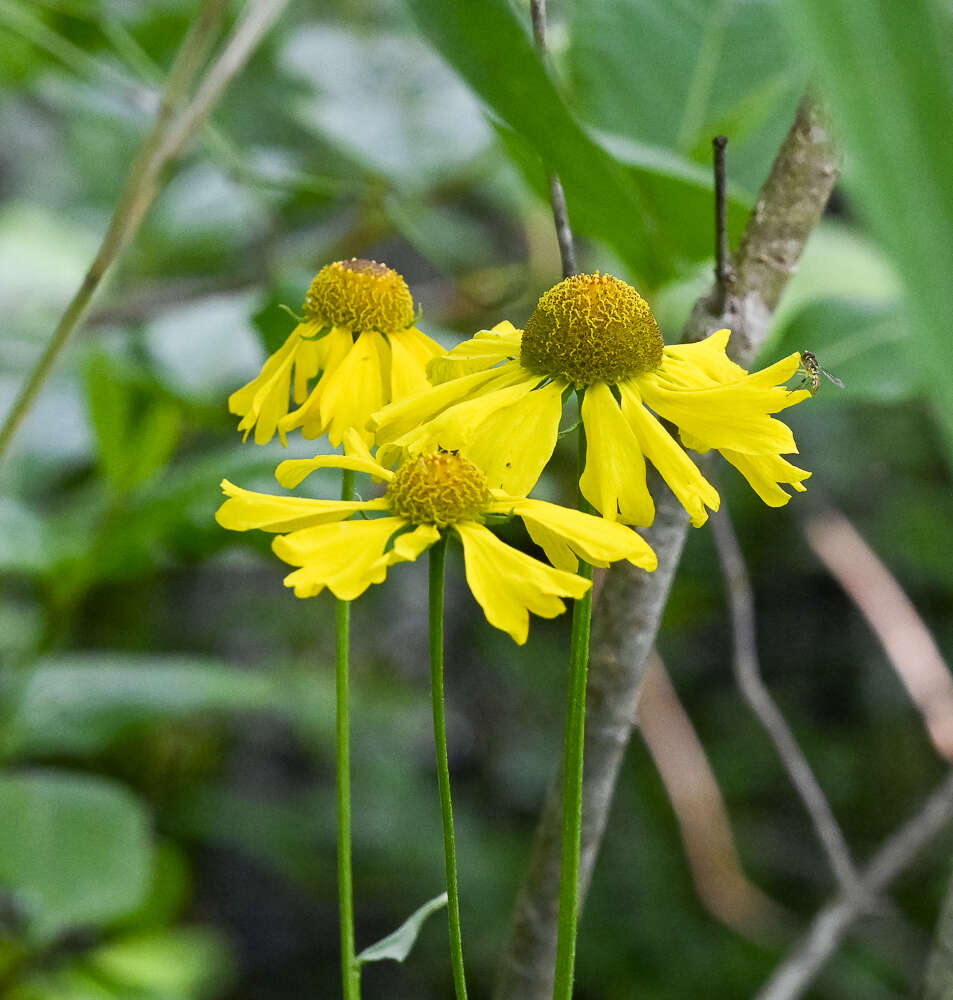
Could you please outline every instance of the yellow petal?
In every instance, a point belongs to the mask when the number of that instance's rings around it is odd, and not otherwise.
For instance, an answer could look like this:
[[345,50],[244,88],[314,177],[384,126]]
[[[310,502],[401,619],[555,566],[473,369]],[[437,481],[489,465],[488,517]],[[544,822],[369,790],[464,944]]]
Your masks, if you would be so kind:
[[473,338],[458,345],[450,353],[431,362],[427,371],[428,376],[435,385],[473,373],[491,368],[508,359],[519,359],[522,332],[506,320],[488,331],[480,331]]
[[368,474],[378,479],[392,479],[393,473],[379,465],[375,460],[346,455],[328,454],[316,456],[312,459],[302,459],[286,460],[279,464],[275,472],[276,480],[286,488],[293,488],[300,484],[311,472],[324,468],[335,468],[348,469]]
[[388,338],[390,349],[390,360],[388,381],[389,389],[388,402],[405,398],[430,388],[430,384],[426,375],[426,363],[422,364],[418,355],[410,349],[402,334],[396,334]]
[[349,329],[334,326],[331,331],[319,340],[313,342],[318,353],[321,376],[308,397],[300,407],[281,419],[277,425],[283,441],[288,431],[301,427],[303,436],[310,440],[322,436],[326,431],[326,425],[321,415],[321,402],[327,387],[329,378],[340,366],[351,351],[354,341]]
[[606,384],[597,382],[587,387],[583,399],[581,413],[586,435],[587,452],[585,468],[579,483],[582,494],[602,515],[611,521],[618,519],[630,524],[649,525],[654,518],[655,508],[646,484],[645,461],[637,439]]
[[[308,396],[308,384],[320,371],[321,340],[302,339],[295,353],[295,364],[293,398],[296,405],[300,405]],[[313,327],[317,324],[309,324]]]
[[388,545],[395,533],[408,526],[402,518],[389,517],[369,521],[355,520],[309,528],[276,538],[273,544],[274,551],[281,559],[300,568],[287,576],[284,582],[300,597],[314,597],[326,587],[341,600],[354,600],[370,586],[384,580],[389,566],[401,561],[411,561],[439,538],[439,532],[432,526],[421,526],[396,538],[392,547]]
[[429,362],[436,358],[446,355],[446,350],[438,343],[416,328],[412,327],[393,335],[391,339],[398,339],[406,347],[408,352],[415,358],[426,377],[426,370]]
[[[541,377],[527,373],[521,367],[503,372],[479,394],[448,407],[432,418],[415,427],[400,437],[382,446],[378,453],[379,460],[387,465],[398,459],[432,452],[438,449],[459,451],[479,465],[473,455],[474,449],[481,448],[485,456],[492,446],[500,447],[498,436],[501,421],[506,428],[505,433],[513,433],[516,427],[506,418],[494,418],[498,411],[510,412],[533,391]],[[523,480],[529,473],[529,469],[514,465],[508,479]],[[452,383],[445,383],[431,391],[436,394]],[[541,400],[544,410],[550,397],[545,395]],[[536,401],[530,401],[529,412],[533,412]]]
[[265,444],[273,438],[279,418],[288,412],[290,386],[296,350],[300,342],[297,328],[266,362],[259,376],[242,388],[231,394],[228,401],[229,411],[243,417],[238,428],[247,440],[248,434],[254,427],[256,444]]
[[276,532],[290,531],[314,525],[343,520],[360,510],[386,510],[385,498],[363,501],[323,500],[297,497],[277,496],[249,491],[236,486],[227,480],[222,480],[222,489],[228,498],[216,514],[216,521],[223,527],[230,530],[243,531],[254,529]]
[[556,617],[566,608],[560,597],[580,598],[590,587],[590,581],[562,570],[553,568],[507,545],[498,539],[485,527],[474,522],[459,522],[455,526],[463,544],[466,576],[469,587],[492,625],[508,633],[519,644],[525,643],[528,634],[529,612],[548,618]]
[[811,473],[800,469],[778,455],[764,455],[754,456],[728,450],[721,450],[725,459],[739,470],[754,490],[768,506],[777,507],[784,506],[791,497],[779,484],[789,485],[798,492],[807,491],[802,482],[810,477]]
[[518,380],[523,378],[525,373],[515,361],[511,366],[504,365],[499,369],[476,372],[470,375],[441,384],[402,400],[394,402],[372,415],[369,424],[376,433],[377,444],[385,444],[394,441],[432,419],[447,408],[483,391],[489,386],[511,384],[514,378]]
[[[501,489],[514,496],[524,496],[532,490],[555,449],[562,410],[562,393],[566,386],[564,380],[555,380],[546,385],[518,395],[512,404],[495,410],[485,417],[473,431],[463,451],[466,457],[485,473],[490,488]],[[492,397],[483,397],[489,402]]]
[[703,388],[711,384],[722,384],[739,380],[747,374],[745,369],[728,358],[725,352],[731,331],[723,328],[699,342],[664,346],[661,369],[672,382],[691,388]]
[[653,373],[635,376],[631,381],[637,385],[643,399],[654,411],[700,441],[708,448],[726,448],[751,454],[796,453],[797,449],[790,428],[781,421],[768,415],[789,405],[789,392],[783,387],[762,388],[746,379],[727,385],[695,390],[675,390],[663,386]]
[[705,506],[718,511],[720,500],[718,492],[705,478],[683,449],[667,432],[644,406],[636,384],[632,380],[619,384],[623,415],[633,430],[643,452],[656,468],[677,498],[690,515],[692,524],[697,527],[705,523],[709,517]]
[[536,499],[516,498],[501,498],[490,505],[489,512],[510,512],[521,518],[534,541],[543,548],[551,562],[557,567],[571,572],[577,569],[579,556],[594,566],[608,566],[611,562],[624,559],[648,571],[657,569],[657,558],[651,548],[636,532],[622,524],[576,510]]
[[320,414],[332,445],[338,446],[347,428],[354,428],[368,441],[373,440],[372,434],[365,428],[371,414],[384,405],[384,392],[382,368],[382,352],[389,350],[381,334],[374,332],[363,332],[357,339],[348,355],[333,373],[326,373],[327,384],[320,402]]

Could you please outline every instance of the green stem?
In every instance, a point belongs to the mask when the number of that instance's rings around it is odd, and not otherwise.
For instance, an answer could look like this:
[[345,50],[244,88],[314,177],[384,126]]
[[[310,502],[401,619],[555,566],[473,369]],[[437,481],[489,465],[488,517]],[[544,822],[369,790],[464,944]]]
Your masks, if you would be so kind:
[[[591,587],[583,597],[574,602],[570,648],[569,678],[563,772],[563,810],[559,909],[556,963],[553,1000],[571,1000],[572,993],[579,905],[579,886],[586,696],[592,599]],[[580,422],[578,442],[578,471],[580,476],[585,465],[586,443],[584,428]],[[578,574],[592,581],[593,567],[580,559]],[[592,508],[579,493],[578,507],[590,513]]]
[[456,1000],[466,1000],[467,994],[464,970],[458,894],[456,860],[446,733],[443,674],[444,670],[444,637],[443,633],[446,538],[442,537],[430,550],[429,633],[433,719],[437,761],[437,769],[443,827],[451,959]]
[[[360,969],[355,956],[353,888],[351,849],[349,662],[350,602],[338,599],[336,605],[337,654],[336,659],[336,782],[338,825],[338,883],[343,1000],[360,1000]],[[353,499],[354,470],[342,470],[342,500]]]

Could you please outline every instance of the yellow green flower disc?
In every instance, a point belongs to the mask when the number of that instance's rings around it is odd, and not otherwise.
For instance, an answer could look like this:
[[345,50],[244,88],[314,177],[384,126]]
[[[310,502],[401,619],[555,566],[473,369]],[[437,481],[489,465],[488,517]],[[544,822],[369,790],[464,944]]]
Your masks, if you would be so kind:
[[387,487],[386,498],[390,511],[414,524],[431,524],[442,527],[462,521],[480,521],[487,505],[493,501],[484,475],[472,462],[455,452],[440,451],[418,457],[402,465],[396,472]]
[[346,328],[355,334],[365,331],[374,331],[387,335],[402,331],[413,325],[415,317],[412,297],[404,278],[396,271],[375,261],[355,258],[347,261],[338,261],[323,267],[313,280],[306,295],[303,308],[308,316],[329,326]]
[[628,284],[611,276],[595,273],[568,277],[543,294],[527,324],[522,337],[520,361],[524,368],[537,374],[566,378],[579,388],[601,380],[611,385],[635,375],[654,370],[661,364],[664,344],[658,325],[646,301]]

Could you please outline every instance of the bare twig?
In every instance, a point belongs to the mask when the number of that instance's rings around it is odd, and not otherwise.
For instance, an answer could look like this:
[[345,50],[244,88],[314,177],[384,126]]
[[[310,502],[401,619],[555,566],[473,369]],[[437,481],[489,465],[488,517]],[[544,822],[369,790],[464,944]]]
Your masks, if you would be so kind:
[[[564,192],[558,175],[550,170],[547,175],[556,234],[564,279],[577,273],[574,239],[569,222],[568,211]],[[546,0],[531,0],[530,6],[534,40],[541,57],[545,59],[547,53],[546,30]]]
[[653,653],[640,690],[638,717],[640,731],[658,770],[679,824],[683,845],[698,897],[714,916],[753,940],[769,943],[776,940],[790,922],[789,916],[745,876],[741,866],[724,800],[702,744],[658,655]]
[[951,881],[937,926],[933,943],[927,961],[922,994],[923,1000],[950,1000],[953,977],[953,881]]
[[723,499],[720,511],[710,517],[710,522],[727,590],[733,633],[733,666],[738,687],[770,738],[811,819],[838,882],[843,889],[849,890],[857,885],[857,874],[844,837],[820,786],[790,728],[763,681],[757,651],[754,599],[743,556]]
[[[688,515],[658,476],[652,474],[651,485],[656,501],[656,519],[644,535],[659,556],[659,568],[649,575],[626,563],[615,564],[607,573],[593,617],[587,717],[581,871],[580,884],[587,887],[607,819],[613,789],[634,722],[638,691],[687,533]],[[683,333],[683,341],[697,341],[723,326],[733,327],[728,353],[741,364],[749,364],[766,336],[769,320],[800,253],[822,213],[837,174],[837,157],[830,138],[811,101],[805,99],[774,163],[735,259],[736,287],[720,311],[713,306],[715,290],[698,302]],[[554,915],[558,898],[561,803],[557,785],[551,785],[537,830],[529,870],[517,901],[512,933],[501,962],[495,1000],[544,1000],[551,995],[556,936]],[[786,249],[782,260],[776,255],[779,245]]]
[[194,98],[184,109],[180,109],[211,47],[225,6],[224,0],[207,0],[199,16],[190,29],[173,64],[157,118],[141,146],[100,247],[81,285],[68,305],[42,355],[21,389],[0,430],[0,458],[5,451],[53,367],[70,334],[80,323],[103,280],[125,246],[138,230],[145,215],[158,193],[162,171],[201,125],[285,5],[288,0],[258,0],[234,31],[217,59],[209,69]]
[[947,760],[953,759],[953,678],[935,639],[899,584],[846,517],[831,507],[807,520],[805,530],[809,545],[857,606],[880,641],[891,663],[922,716],[931,740],[937,752]]
[[932,793],[916,816],[892,835],[861,874],[857,892],[843,892],[817,914],[807,932],[757,995],[755,1000],[794,1000],[803,995],[833,953],[849,927],[868,910],[870,902],[912,863],[920,852],[953,820],[953,770],[937,789]]
[[718,309],[723,309],[726,297],[733,282],[727,233],[726,210],[727,205],[726,188],[726,147],[728,140],[724,135],[717,135],[713,140],[715,223],[715,284],[719,297]]

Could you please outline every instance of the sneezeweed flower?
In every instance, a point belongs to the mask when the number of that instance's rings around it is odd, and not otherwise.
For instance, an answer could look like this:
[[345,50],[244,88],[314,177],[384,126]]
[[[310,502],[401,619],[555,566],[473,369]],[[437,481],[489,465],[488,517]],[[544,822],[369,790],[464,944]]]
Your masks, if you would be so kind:
[[[648,304],[629,284],[599,272],[568,277],[544,294],[522,332],[506,322],[476,335],[427,368],[435,388],[387,407],[372,417],[381,461],[388,466],[399,458],[438,448],[462,449],[485,470],[491,485],[522,496],[531,490],[555,448],[564,399],[572,389],[581,390],[581,416],[587,443],[586,464],[579,483],[582,494],[604,517],[642,526],[653,522],[654,504],[646,484],[646,458],[655,466],[698,527],[719,504],[719,495],[684,450],[718,450],[738,469],[767,505],[780,506],[790,500],[783,483],[801,492],[809,474],[781,457],[798,451],[790,428],[772,415],[809,397],[808,391],[790,391],[782,384],[794,375],[801,361],[797,353],[751,375],[725,355],[730,331],[721,330],[699,343],[666,346]],[[660,421],[670,421],[679,429],[681,445]]]
[[[544,501],[513,496],[489,487],[484,473],[461,453],[438,451],[410,458],[394,472],[383,467],[371,455],[359,434],[352,429],[344,434],[346,454],[281,462],[275,476],[284,487],[293,488],[317,468],[338,467],[366,473],[387,484],[384,496],[369,500],[328,500],[261,494],[242,489],[225,480],[222,485],[227,498],[215,517],[220,525],[235,531],[258,529],[278,534],[272,545],[277,556],[296,568],[283,581],[301,598],[314,597],[326,588],[341,600],[354,600],[371,585],[384,581],[389,568],[399,562],[413,561],[445,534],[453,534],[462,542],[467,583],[491,624],[508,633],[520,645],[527,639],[529,612],[549,619],[564,611],[563,597],[579,599],[592,584],[575,573],[579,557],[599,567],[622,558],[650,572],[658,566],[654,552],[639,535],[627,527]],[[501,542],[483,522],[497,514],[520,516],[533,539],[554,565],[546,564]]]
[[[371,413],[388,403],[429,386],[425,371],[428,362],[445,351],[416,328],[413,298],[401,274],[372,260],[354,259],[326,265],[313,280],[303,304],[304,318],[253,381],[229,397],[229,411],[242,417],[239,428],[247,436],[253,428],[258,445],[270,441],[277,429],[284,443],[287,431],[300,427],[305,438],[313,439],[327,433],[333,446],[340,445],[344,430],[354,425],[370,440],[364,428]],[[289,414],[289,393],[299,408]],[[317,382],[309,394],[309,383],[317,376]]]

